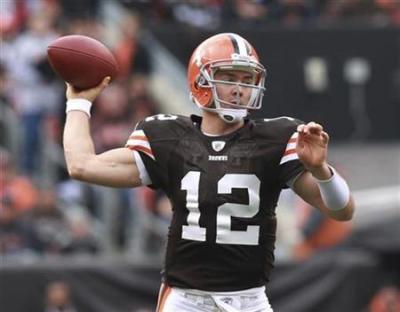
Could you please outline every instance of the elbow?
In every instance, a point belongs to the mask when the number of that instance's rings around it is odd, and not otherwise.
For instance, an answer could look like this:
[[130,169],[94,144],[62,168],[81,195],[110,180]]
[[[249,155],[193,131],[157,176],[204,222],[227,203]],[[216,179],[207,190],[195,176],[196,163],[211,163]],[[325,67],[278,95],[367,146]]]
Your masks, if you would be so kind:
[[84,167],[78,163],[71,163],[73,164],[68,164],[67,168],[69,176],[73,179],[79,180],[83,180],[84,174]]
[[69,176],[73,179],[80,180],[84,180],[85,170],[85,160],[80,158],[83,158],[81,157],[71,157],[73,156],[65,152],[66,159],[67,169]]
[[338,211],[332,216],[335,220],[340,221],[349,221],[353,219],[354,213],[354,202],[352,198],[345,208],[342,208],[344,209]]
[[344,211],[339,214],[336,214],[334,217],[334,219],[338,221],[342,221],[343,222],[352,220],[354,214],[353,210],[349,211]]

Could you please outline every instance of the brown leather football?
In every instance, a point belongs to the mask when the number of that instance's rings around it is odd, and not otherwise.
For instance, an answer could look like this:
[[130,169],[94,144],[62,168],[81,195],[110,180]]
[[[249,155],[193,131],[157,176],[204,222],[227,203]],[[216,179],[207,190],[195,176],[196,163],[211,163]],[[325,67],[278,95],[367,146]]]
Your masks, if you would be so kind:
[[86,36],[78,35],[67,35],[59,38],[53,41],[47,48],[48,59],[55,72],[65,81],[71,84],[79,90],[83,90],[91,88],[99,84],[105,76],[110,76],[113,80],[116,76],[118,71],[118,65],[113,55],[105,45],[97,40]]

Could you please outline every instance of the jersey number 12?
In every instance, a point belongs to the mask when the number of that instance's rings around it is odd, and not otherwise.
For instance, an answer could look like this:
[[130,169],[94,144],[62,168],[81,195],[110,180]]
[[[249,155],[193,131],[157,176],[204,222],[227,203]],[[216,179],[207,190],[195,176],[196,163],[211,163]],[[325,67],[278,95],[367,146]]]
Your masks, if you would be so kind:
[[[225,174],[218,182],[217,190],[219,194],[231,194],[233,188],[240,188],[248,190],[249,204],[225,203],[218,207],[216,219],[216,243],[223,244],[252,245],[258,245],[259,239],[259,226],[254,225],[250,225],[243,231],[231,230],[231,217],[250,218],[254,217],[259,212],[260,198],[259,200],[260,180],[253,174]],[[186,206],[189,211],[187,219],[188,225],[183,225],[182,232],[182,238],[185,239],[199,241],[206,241],[206,228],[200,227],[199,222],[200,217],[199,202],[199,194],[200,172],[196,171],[189,171],[182,180],[181,185],[181,189],[187,191],[186,202]]]

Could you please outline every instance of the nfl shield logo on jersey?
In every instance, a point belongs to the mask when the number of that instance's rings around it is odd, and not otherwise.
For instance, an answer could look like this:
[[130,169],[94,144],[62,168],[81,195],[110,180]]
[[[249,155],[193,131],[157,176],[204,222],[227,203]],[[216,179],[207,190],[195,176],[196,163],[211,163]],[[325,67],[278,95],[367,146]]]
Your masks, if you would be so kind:
[[225,145],[225,141],[212,141],[212,147],[216,152],[220,152],[224,147]]

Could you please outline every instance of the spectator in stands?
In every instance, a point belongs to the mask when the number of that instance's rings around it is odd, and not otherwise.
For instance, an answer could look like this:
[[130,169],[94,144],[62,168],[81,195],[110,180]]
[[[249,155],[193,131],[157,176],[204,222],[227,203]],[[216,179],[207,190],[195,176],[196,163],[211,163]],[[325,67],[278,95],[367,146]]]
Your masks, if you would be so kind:
[[382,18],[388,21],[388,23],[395,25],[400,25],[400,1],[396,0],[375,0],[375,3],[379,11]]
[[361,20],[367,20],[371,17],[377,12],[377,8],[373,0],[369,1],[361,0],[330,0],[325,3],[323,7],[321,18],[324,21],[333,21],[354,19]]
[[77,312],[77,311],[72,302],[71,295],[70,287],[66,282],[62,281],[56,281],[48,284],[46,288],[45,301],[46,306],[45,307],[44,312]]
[[142,74],[133,74],[130,79],[128,89],[128,94],[129,104],[133,111],[133,124],[135,124],[146,117],[159,113],[159,106],[155,99],[151,95],[149,88],[149,84],[147,75]]
[[[56,104],[61,102],[62,94],[60,91],[60,86],[59,81],[50,79],[48,75],[44,73],[47,65],[46,54],[46,48],[48,44],[58,36],[53,26],[53,16],[49,16],[46,11],[38,11],[32,13],[29,19],[27,30],[20,34],[11,45],[8,50],[8,59],[5,60],[10,74],[10,78],[13,79],[13,95],[15,108],[20,117],[25,141],[22,146],[22,170],[31,175],[37,172],[40,162],[40,138],[43,137],[41,131],[43,121],[49,116],[54,115],[58,108]],[[52,73],[48,69],[46,73]],[[44,98],[42,94],[47,94]]]
[[42,252],[45,254],[62,254],[63,249],[67,247],[71,240],[71,236],[65,216],[59,207],[58,208],[56,193],[50,189],[41,190],[38,205],[29,216],[34,229],[39,241],[40,241],[42,248]]
[[122,83],[115,83],[99,97],[97,103],[96,110],[93,115],[93,124],[92,131],[96,150],[102,152],[110,148],[114,148],[121,145],[129,134],[133,123],[132,108],[129,104],[126,89]]
[[301,200],[299,207],[299,214],[300,232],[303,239],[295,245],[293,253],[295,259],[302,261],[307,259],[317,252],[325,249],[332,248],[339,245],[348,237],[351,231],[351,222],[339,222],[326,217],[314,212],[317,210]]
[[0,20],[0,34],[2,35],[18,32],[23,26],[27,16],[27,12],[26,3],[23,1],[1,1]]
[[170,201],[163,191],[159,190],[155,191],[148,188],[140,188],[136,190],[137,192],[137,198],[139,209],[143,209],[146,214],[149,214],[150,223],[147,225],[140,224],[146,231],[146,236],[141,237],[143,238],[145,243],[144,245],[145,251],[151,254],[163,254],[166,242],[169,224],[172,216],[172,208]]
[[171,203],[169,199],[163,192],[158,192],[157,195],[155,205],[155,214],[164,222],[168,225],[169,224],[172,217],[172,207]]
[[72,34],[89,36],[98,40],[103,41],[103,37],[104,29],[102,24],[96,19],[92,16],[93,17],[87,16],[89,17],[79,17],[67,19],[64,22],[64,26],[67,34]]
[[96,19],[99,14],[100,5],[102,0],[59,0],[63,12],[63,16],[69,20],[80,19]]
[[188,26],[196,29],[200,29],[211,30],[216,29],[220,25],[221,19],[221,12],[223,1],[221,0],[192,0],[188,1],[172,1],[170,5],[171,5],[172,14],[175,20]]
[[14,206],[13,200],[9,197],[2,197],[0,203],[0,258],[5,256],[9,257],[30,256],[34,256],[36,255],[35,251],[40,251],[42,247],[30,223],[21,218]]
[[0,146],[8,146],[9,148],[10,143],[9,126],[6,124],[11,121],[7,119],[7,112],[12,111],[12,108],[10,108],[10,101],[8,93],[8,88],[9,82],[8,75],[6,69],[0,58],[0,133],[2,134],[0,137]]
[[375,294],[370,303],[367,312],[396,312],[400,311],[400,289],[395,286],[388,286],[381,289]]
[[68,211],[66,215],[68,226],[70,233],[70,239],[67,246],[63,249],[63,253],[68,254],[78,254],[82,255],[91,254],[96,254],[100,249],[99,243],[96,236],[95,237],[93,226],[92,227],[93,222],[90,216],[86,211],[79,209],[74,208]]
[[63,246],[62,253],[71,254],[95,254],[101,250],[101,242],[98,234],[102,231],[101,216],[101,211],[98,211],[98,202],[94,200],[97,198],[95,190],[88,185],[71,180],[67,180],[58,184],[56,208],[61,212],[62,218],[67,227],[66,234],[59,237],[62,241]]
[[151,62],[149,53],[146,48],[141,42],[141,22],[139,14],[134,12],[131,12],[122,19],[120,26],[121,38],[114,48],[114,52],[119,66],[118,78],[126,82],[132,74],[139,74],[149,75],[151,71]]
[[302,0],[279,0],[275,8],[274,14],[276,19],[285,25],[299,25],[307,23],[313,21],[316,16],[316,12],[314,7],[314,3],[312,1]]
[[0,61],[0,105],[7,105],[9,102],[7,96],[7,89],[8,79],[6,69],[4,65]]
[[[96,149],[100,152],[121,146],[129,134],[132,127],[139,119],[154,113],[154,103],[148,94],[147,85],[147,77],[143,74],[135,74],[131,80],[128,93],[125,85],[121,82],[115,83],[99,97],[96,109],[93,115],[93,124],[92,131]],[[135,207],[134,203],[135,199],[131,189],[118,189],[118,202],[116,205],[119,209],[116,224],[115,238],[117,246],[124,247],[127,239],[128,228],[134,216],[134,211],[130,208]],[[99,202],[94,204],[96,210],[100,206]],[[102,214],[96,211],[93,213],[97,216]],[[96,193],[96,187],[93,187]]]
[[0,199],[7,198],[12,205],[12,207],[15,211],[19,215],[31,210],[37,205],[38,199],[38,190],[30,179],[25,176],[17,174],[17,170],[9,152],[5,149],[0,147]]
[[266,0],[256,1],[237,0],[233,1],[225,1],[224,3],[223,12],[224,20],[228,19],[230,21],[234,20],[235,23],[238,22],[242,25],[244,24],[249,25],[253,25],[253,27],[255,23],[263,22],[267,21],[270,17],[271,11],[271,1]]

